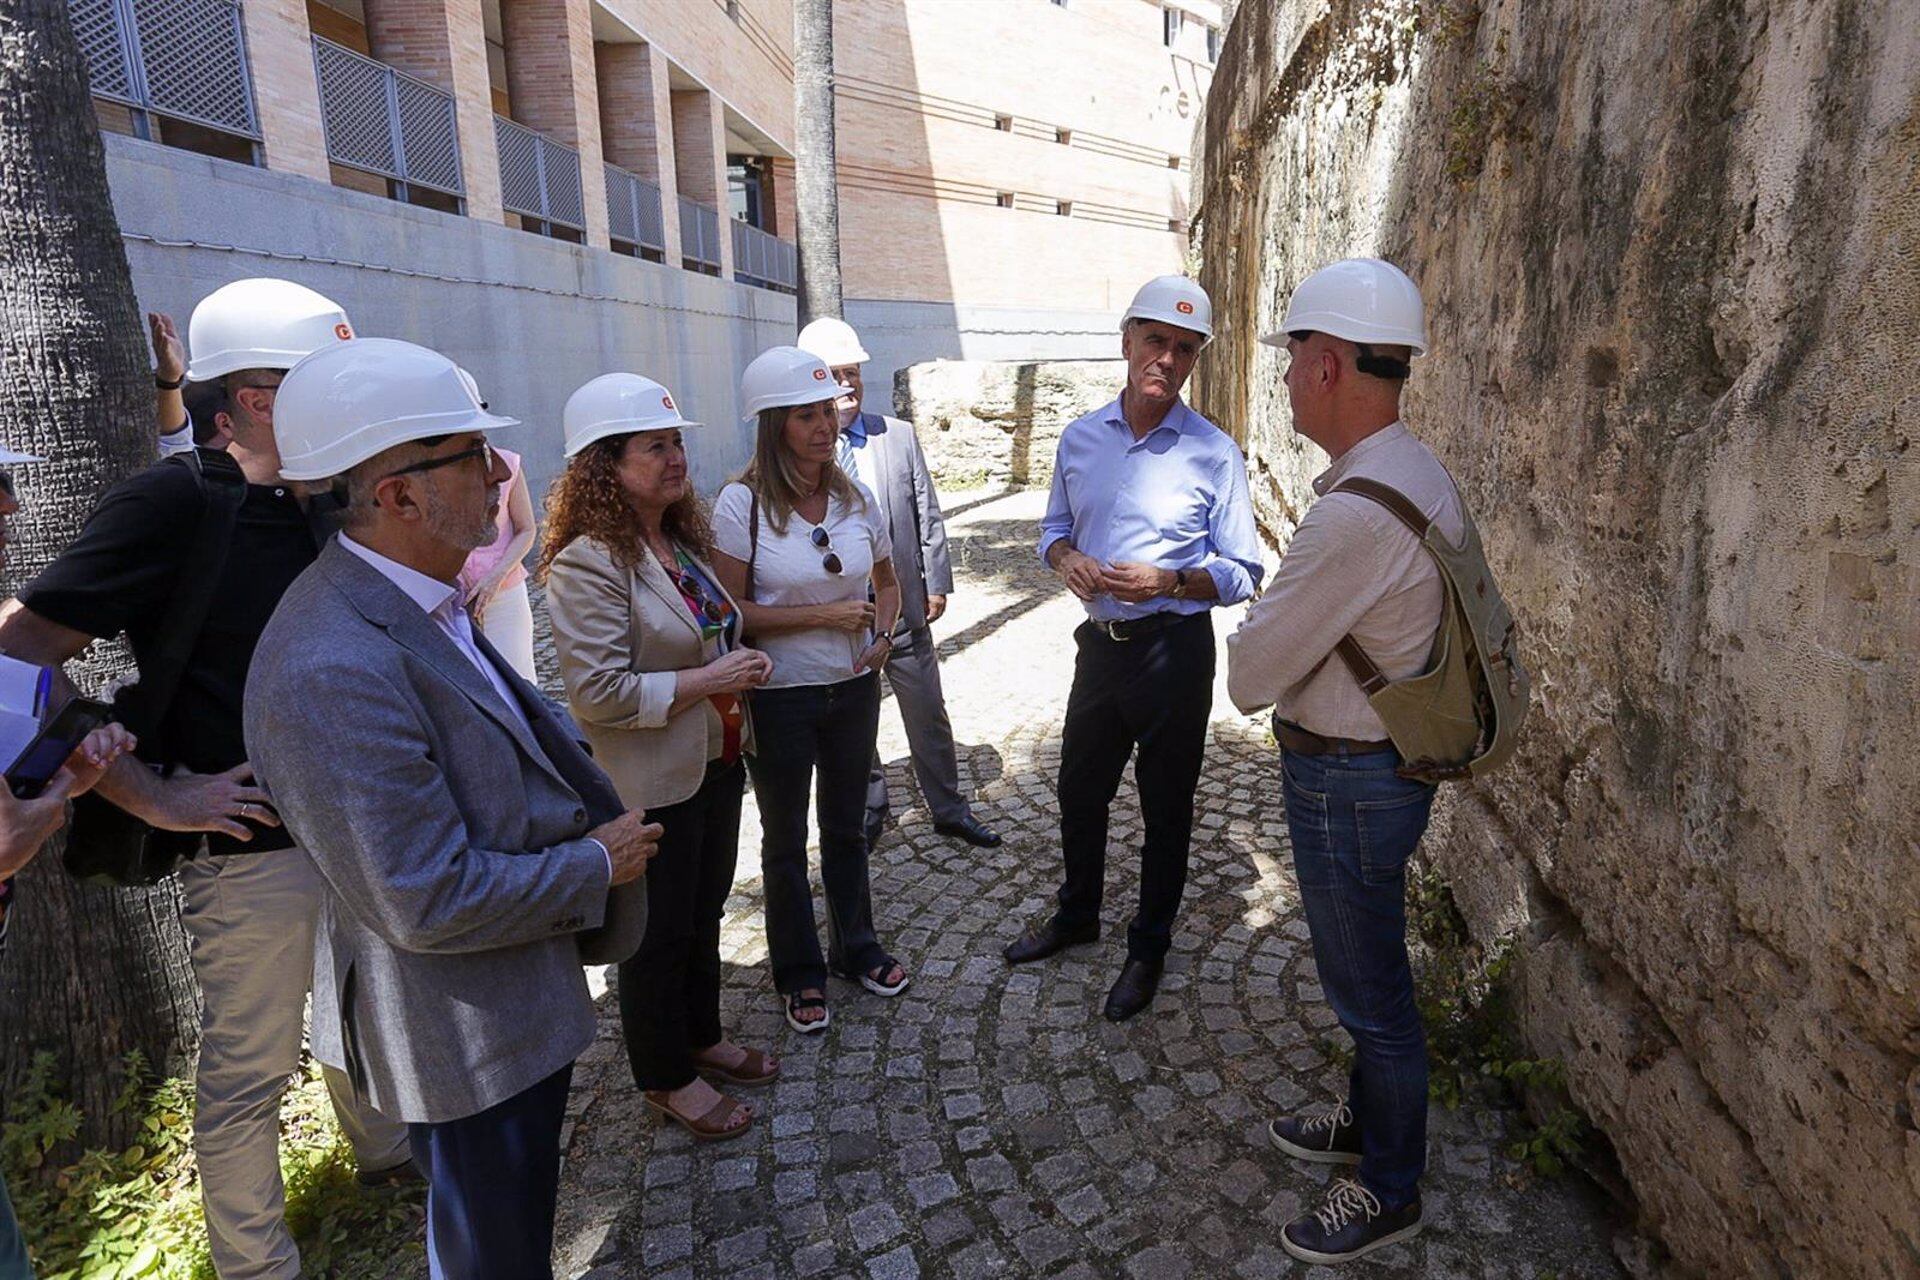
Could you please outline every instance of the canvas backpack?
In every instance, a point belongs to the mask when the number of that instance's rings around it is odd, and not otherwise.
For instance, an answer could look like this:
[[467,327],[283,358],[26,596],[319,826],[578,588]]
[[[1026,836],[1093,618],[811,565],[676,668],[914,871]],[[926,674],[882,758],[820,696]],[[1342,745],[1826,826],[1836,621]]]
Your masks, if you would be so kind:
[[1402,681],[1389,681],[1350,633],[1335,646],[1406,762],[1398,770],[1401,776],[1432,783],[1482,777],[1501,766],[1513,752],[1529,706],[1530,680],[1519,654],[1514,620],[1487,564],[1475,524],[1463,501],[1464,535],[1457,546],[1409,498],[1390,486],[1365,477],[1350,477],[1329,491],[1364,497],[1384,507],[1413,533],[1438,567],[1445,592],[1441,620],[1424,672]]

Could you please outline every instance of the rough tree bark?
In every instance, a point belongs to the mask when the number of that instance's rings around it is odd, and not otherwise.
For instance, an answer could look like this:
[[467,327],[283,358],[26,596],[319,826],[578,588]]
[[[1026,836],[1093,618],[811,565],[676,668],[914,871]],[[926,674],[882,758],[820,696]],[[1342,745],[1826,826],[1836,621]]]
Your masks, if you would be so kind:
[[[130,273],[113,209],[84,67],[62,0],[0,0],[0,439],[48,461],[20,466],[14,474],[23,510],[13,519],[4,582],[9,595],[69,542],[107,484],[153,461],[150,375]],[[85,1112],[87,1141],[125,1140],[109,1110],[126,1052],[138,1048],[158,1067],[189,1046],[197,1028],[196,1001],[174,885],[143,892],[89,888],[73,882],[61,869],[59,836],[18,877],[8,953],[0,967],[0,1099],[11,1094],[37,1051],[56,1054],[69,1097]],[[102,681],[125,661],[106,646],[96,646],[73,670],[82,683]]]
[[798,318],[802,325],[822,316],[841,317],[843,308],[840,259],[835,140],[832,0],[796,0],[794,7],[795,118],[796,128],[795,193],[799,267]]

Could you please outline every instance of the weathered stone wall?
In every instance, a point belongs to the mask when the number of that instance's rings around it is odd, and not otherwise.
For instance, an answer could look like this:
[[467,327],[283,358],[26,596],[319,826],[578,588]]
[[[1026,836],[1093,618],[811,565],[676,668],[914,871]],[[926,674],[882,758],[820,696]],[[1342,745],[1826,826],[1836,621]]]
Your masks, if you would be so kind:
[[1425,288],[1435,350],[1415,370],[1407,417],[1447,460],[1477,513],[1538,673],[1536,709],[1520,759],[1488,784],[1452,792],[1428,844],[1479,931],[1518,933],[1527,1028],[1538,1049],[1566,1060],[1575,1097],[1610,1135],[1651,1225],[1683,1264],[1709,1275],[1912,1276],[1920,1273],[1920,713],[1920,464],[1910,450],[1920,411],[1913,360],[1920,340],[1920,31],[1912,0],[1423,0],[1248,0],[1240,7],[1206,108],[1197,222],[1223,336],[1203,358],[1196,400],[1220,422],[1243,425],[1268,526],[1283,538],[1309,496],[1303,481],[1325,461],[1288,432],[1280,353],[1255,346],[1305,272],[1340,255],[1376,254],[1402,263]]
[[938,361],[909,366],[896,374],[895,403],[898,414],[914,422],[935,480],[949,487],[1050,485],[1058,437],[1068,423],[1116,398],[1125,379],[1124,360],[1111,360],[995,361]]

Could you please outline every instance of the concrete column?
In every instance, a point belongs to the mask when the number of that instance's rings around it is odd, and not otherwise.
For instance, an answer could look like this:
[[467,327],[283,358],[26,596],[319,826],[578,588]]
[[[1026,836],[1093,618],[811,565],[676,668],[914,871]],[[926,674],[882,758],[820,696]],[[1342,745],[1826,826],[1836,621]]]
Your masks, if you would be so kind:
[[663,259],[676,267],[683,257],[675,197],[677,184],[667,60],[657,47],[649,43],[599,43],[595,47],[603,151],[608,161],[656,184],[662,192]]
[[497,223],[504,221],[481,0],[363,0],[369,43],[374,57],[449,93],[454,97],[467,214],[471,217]]
[[732,280],[734,268],[731,234],[728,227],[726,159],[723,103],[708,90],[672,91],[671,96],[673,145],[679,193],[716,210],[720,220],[720,277]]
[[609,242],[590,0],[502,0],[502,22],[508,69],[508,89],[517,121],[577,150],[580,157],[587,244],[605,248]]
[[304,0],[248,0],[242,11],[257,119],[261,132],[266,168],[330,182],[309,23]]

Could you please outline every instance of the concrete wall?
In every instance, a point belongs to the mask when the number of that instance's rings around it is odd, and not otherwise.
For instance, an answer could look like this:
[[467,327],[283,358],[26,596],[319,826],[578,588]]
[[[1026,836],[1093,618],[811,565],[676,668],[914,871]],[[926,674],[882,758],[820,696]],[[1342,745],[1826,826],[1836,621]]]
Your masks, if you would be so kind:
[[707,425],[687,434],[694,477],[711,494],[748,457],[749,429],[738,418],[737,379],[745,364],[765,346],[791,340],[794,329],[792,298],[689,272],[131,139],[106,136],[109,176],[141,306],[173,313],[183,332],[193,304],[220,284],[247,276],[276,275],[310,285],[343,304],[361,335],[399,337],[441,350],[473,372],[493,408],[523,420],[501,439],[525,455],[536,502],[562,463],[561,408],[573,389],[597,374],[629,369],[668,385],[688,416]]
[[1206,108],[1198,231],[1223,337],[1202,357],[1198,405],[1243,428],[1269,528],[1284,538],[1309,496],[1302,481],[1324,462],[1288,430],[1282,356],[1251,341],[1276,325],[1294,283],[1324,261],[1356,253],[1394,258],[1424,286],[1434,350],[1415,366],[1407,418],[1451,466],[1476,514],[1537,674],[1535,711],[1516,761],[1484,784],[1449,791],[1427,845],[1478,932],[1516,937],[1526,1031],[1539,1051],[1565,1060],[1574,1096],[1609,1135],[1651,1225],[1686,1266],[1717,1276],[1904,1277],[1920,1273],[1920,817],[1912,748],[1920,730],[1920,475],[1911,353],[1920,339],[1920,32],[1910,0],[1331,0],[1244,0]]

